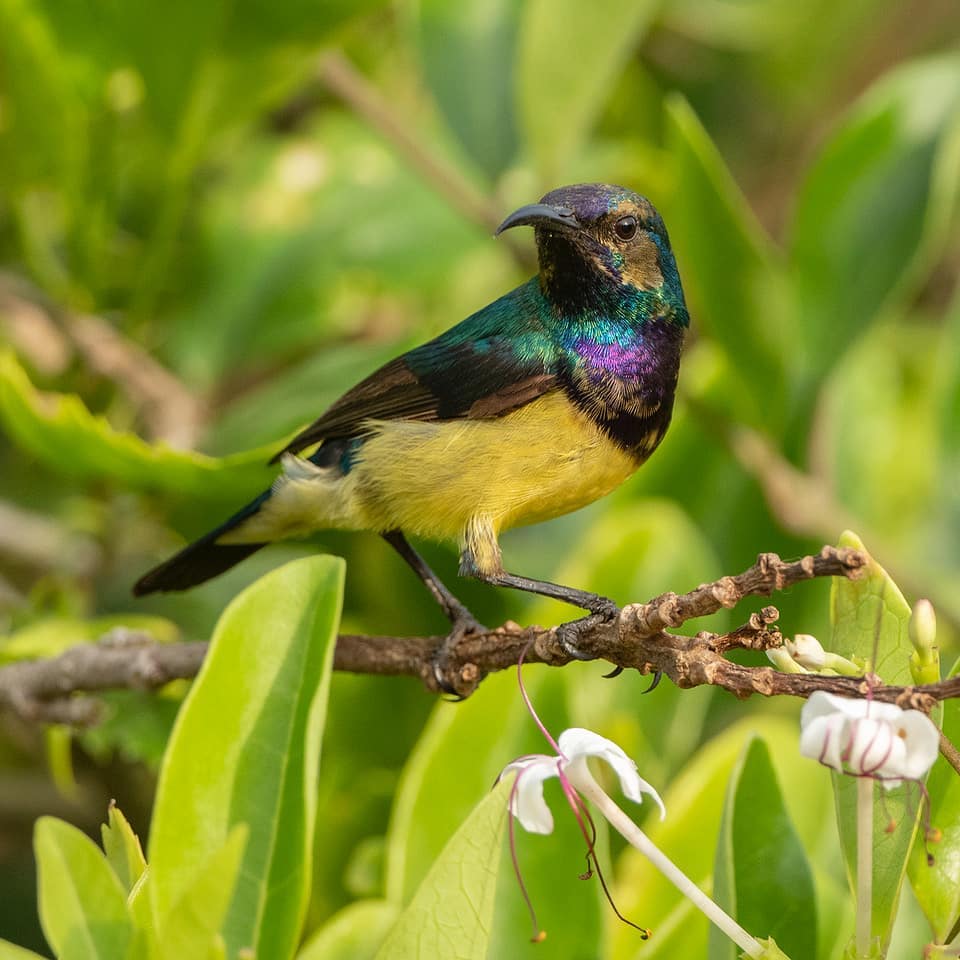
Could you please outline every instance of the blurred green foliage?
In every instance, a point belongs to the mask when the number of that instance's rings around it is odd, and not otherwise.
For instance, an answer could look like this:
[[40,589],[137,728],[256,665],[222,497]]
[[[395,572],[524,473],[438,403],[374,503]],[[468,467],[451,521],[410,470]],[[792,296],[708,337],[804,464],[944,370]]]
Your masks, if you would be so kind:
[[[580,4],[558,0],[402,0],[167,3],[0,0],[0,661],[48,654],[121,625],[148,629],[164,640],[205,638],[237,591],[283,560],[321,550],[346,557],[345,630],[437,633],[443,621],[410,573],[374,536],[331,534],[265,551],[224,577],[184,596],[131,600],[134,576],[270,482],[267,452],[392,353],[435,334],[530,275],[532,251],[489,238],[497,218],[559,184],[587,180],[622,182],[652,197],[670,228],[693,318],[674,426],[655,458],[619,492],[578,514],[504,538],[511,568],[637,601],[745,568],[761,550],[799,556],[853,526],[911,599],[929,595],[938,611],[945,662],[954,660],[960,608],[960,322],[957,185],[960,180],[960,14],[951,3],[694,0]],[[438,706],[412,681],[333,675],[325,734],[306,932],[319,931],[315,956],[348,955],[356,931],[385,929],[505,761],[538,746],[509,677],[490,678],[469,704]],[[826,778],[794,755],[795,703],[739,703],[714,691],[661,689],[641,699],[642,677],[602,681],[598,665],[573,666],[550,678],[531,671],[531,688],[551,725],[586,724],[619,741],[666,797],[671,820],[651,830],[695,879],[710,883],[728,778],[754,732],[763,730],[789,815],[812,863],[818,914],[818,957],[834,958],[850,921]],[[34,912],[30,824],[40,813],[58,813],[92,833],[112,796],[145,837],[159,759],[181,689],[157,698],[123,694],[109,700],[109,722],[74,742],[75,793],[60,797],[45,767],[43,733],[0,717],[0,936],[45,950]],[[707,926],[613,843],[619,904],[657,933],[641,946],[561,860],[570,845],[525,841],[531,889],[551,938],[536,948],[546,957],[589,951],[615,957],[706,956]],[[569,610],[471,584],[456,588],[483,620],[560,620]],[[826,585],[809,584],[778,598],[784,630],[829,635]],[[508,882],[497,887],[493,935],[501,955],[525,935],[522,908]],[[906,898],[890,955],[916,956],[916,904]],[[914,880],[923,903],[937,902],[936,936],[948,934],[956,902]],[[81,840],[48,825],[38,836],[49,855]],[[426,546],[427,558],[451,581],[456,565],[449,548]],[[96,316],[113,338],[84,336],[84,316]],[[934,807],[956,820],[956,798],[946,791]],[[743,432],[766,443],[764,457],[747,455]],[[89,876],[113,888],[94,862]],[[732,626],[728,613],[702,626]]]

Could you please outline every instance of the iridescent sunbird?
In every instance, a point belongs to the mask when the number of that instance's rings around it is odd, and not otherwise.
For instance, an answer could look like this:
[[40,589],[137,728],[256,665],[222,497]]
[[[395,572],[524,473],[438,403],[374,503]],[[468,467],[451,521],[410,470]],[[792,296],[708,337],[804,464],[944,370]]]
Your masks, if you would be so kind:
[[407,542],[407,534],[459,543],[461,575],[562,600],[596,614],[612,616],[617,608],[608,598],[558,584],[518,576],[503,570],[499,532],[571,512],[607,494],[629,477],[661,442],[670,422],[683,340],[689,320],[675,260],[663,221],[648,199],[620,186],[582,184],[557,189],[506,217],[496,233],[526,224],[535,228],[539,274],[432,340],[392,360],[353,387],[276,454],[282,471],[269,489],[216,528],[143,576],[134,587],[135,594],[186,589],[216,576],[270,542],[328,528],[375,531],[394,547],[428,587],[453,625],[451,639],[479,627],[474,618]]

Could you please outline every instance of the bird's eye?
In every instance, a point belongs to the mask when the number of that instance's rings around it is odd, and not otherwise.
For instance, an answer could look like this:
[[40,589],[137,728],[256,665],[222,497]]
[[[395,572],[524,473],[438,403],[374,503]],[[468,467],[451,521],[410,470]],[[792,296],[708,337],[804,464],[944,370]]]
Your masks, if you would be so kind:
[[614,225],[614,231],[617,237],[623,241],[629,241],[636,235],[638,227],[638,223],[636,218],[632,216],[624,216],[616,221]]

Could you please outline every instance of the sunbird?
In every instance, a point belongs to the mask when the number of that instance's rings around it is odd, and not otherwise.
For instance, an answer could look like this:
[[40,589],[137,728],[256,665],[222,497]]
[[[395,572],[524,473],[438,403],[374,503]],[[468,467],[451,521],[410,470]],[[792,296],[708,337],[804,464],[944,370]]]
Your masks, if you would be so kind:
[[561,187],[506,217],[496,234],[525,224],[535,228],[539,273],[432,340],[393,359],[344,394],[272,458],[282,467],[274,485],[217,527],[144,575],[134,586],[135,595],[186,589],[220,574],[270,542],[330,528],[375,531],[394,547],[424,582],[452,624],[450,639],[480,628],[468,609],[451,593],[408,542],[407,535],[457,542],[460,552],[459,575],[558,599],[607,618],[618,611],[612,600],[582,590],[508,573],[501,565],[500,531],[566,514],[603,497],[632,475],[661,442],[670,423],[688,314],[677,268],[664,222],[649,200],[624,187],[594,183]]

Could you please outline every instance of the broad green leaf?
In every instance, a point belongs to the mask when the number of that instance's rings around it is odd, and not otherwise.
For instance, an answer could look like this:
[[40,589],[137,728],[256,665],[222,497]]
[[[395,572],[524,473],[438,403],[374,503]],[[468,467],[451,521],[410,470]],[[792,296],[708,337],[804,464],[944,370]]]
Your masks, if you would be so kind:
[[152,903],[156,916],[167,916],[188,890],[198,867],[223,845],[235,824],[247,823],[250,832],[237,885],[222,932],[232,953],[245,946],[264,956],[287,956],[297,942],[309,887],[315,808],[315,790],[330,668],[340,609],[344,564],[337,558],[323,556],[294,561],[261,578],[233,601],[218,622],[205,663],[180,712],[160,774],[149,849]]
[[386,900],[360,900],[349,905],[337,913],[306,942],[297,955],[296,960],[372,960],[400,914],[399,906]]
[[461,0],[456,4],[444,0],[413,0],[415,12],[413,27],[421,64],[428,84],[442,111],[446,122],[462,144],[466,153],[493,182],[512,161],[517,150],[518,139],[514,114],[513,78],[518,23],[522,5],[509,0]]
[[123,814],[114,802],[111,802],[108,812],[108,823],[101,825],[102,842],[107,859],[125,889],[130,892],[147,866],[142,850],[139,838]]
[[789,369],[784,366],[792,344],[785,271],[780,256],[757,221],[713,142],[687,102],[675,95],[666,102],[668,150],[674,174],[674,188],[664,209],[695,324],[721,345],[738,369],[750,369],[750,377],[736,378],[728,387],[741,395],[737,408],[743,415],[745,398],[750,391],[750,405],[745,409],[754,419],[782,410]]
[[377,960],[432,960],[439,957],[456,957],[460,960],[486,960],[493,916],[494,898],[497,885],[510,785],[504,781],[480,802],[445,846],[425,877],[376,956]]
[[[913,891],[930,924],[936,942],[943,943],[960,915],[960,776],[943,756],[939,756],[931,771],[926,784],[929,804],[929,823],[940,835],[938,842],[924,842],[922,835],[914,845],[908,869]],[[960,743],[960,701],[948,698],[943,705],[943,732],[953,745]],[[951,678],[960,675],[960,659],[950,672]],[[928,854],[934,862],[928,863]]]
[[[766,742],[759,735],[748,741],[728,785],[718,841],[714,873],[714,899],[750,933],[759,938],[774,938],[792,957],[813,957],[816,951],[818,924],[813,876],[804,850],[786,808]],[[713,926],[710,932],[710,960],[735,960],[739,949]]]
[[[714,840],[719,834],[727,784],[746,743],[760,730],[769,747],[786,806],[806,849],[817,849],[824,858],[836,847],[828,777],[811,777],[809,762],[798,754],[799,724],[794,720],[767,714],[762,720],[744,718],[705,744],[688,762],[663,795],[668,817],[663,821],[653,820],[644,827],[649,836],[696,884],[709,893],[713,884]],[[645,960],[665,960],[680,957],[707,957],[709,922],[638,852],[629,847],[618,860],[613,894],[620,911],[630,918],[653,929],[653,938],[639,946],[635,931],[615,923],[612,928],[611,960],[632,960],[641,954]]]
[[157,928],[158,951],[162,960],[211,960],[211,953],[219,949],[220,933],[229,904],[236,887],[239,871],[249,834],[247,824],[237,824],[230,832],[222,847],[213,853],[195,872],[189,885],[168,915],[160,918]]
[[124,957],[133,936],[133,928],[126,904],[126,894],[119,880],[94,842],[72,825],[52,817],[40,817],[35,826],[34,844],[39,874],[38,881],[40,918],[46,938],[60,960],[117,960]]
[[[589,5],[570,0],[531,0],[524,7],[520,31],[519,53],[516,71],[519,110],[528,149],[536,163],[541,182],[555,185],[565,180],[564,171],[590,131],[609,96],[611,88],[660,5],[659,0],[640,0],[626,5],[615,0],[597,0]],[[575,59],[584,69],[574,68],[569,51],[576,51]]]
[[78,396],[38,391],[11,353],[0,354],[0,423],[22,449],[40,460],[53,471],[85,481],[107,479],[121,484],[128,489],[165,492],[202,500],[233,501],[250,497],[269,484],[275,471],[266,468],[266,462],[276,448],[254,450],[218,459],[201,454],[174,450],[164,445],[150,445],[135,435],[114,429],[103,417],[93,415]]
[[[899,589],[883,569],[872,558],[862,576],[855,580],[838,577],[833,579],[831,594],[831,618],[833,633],[830,649],[849,658],[860,657],[885,683],[909,685],[911,681],[909,659],[913,649],[908,636],[910,609]],[[888,791],[876,784],[874,795],[873,890],[872,929],[883,945],[888,943],[911,847],[915,837],[920,806],[917,785],[905,783]],[[834,782],[839,830],[851,886],[855,890],[857,778],[835,773],[831,776]],[[854,533],[845,531],[838,545],[866,551],[864,545]]]
[[0,960],[46,960],[41,955],[22,947],[16,945],[5,940],[0,940]]
[[[526,751],[524,733],[534,726],[521,705],[514,671],[507,671],[487,678],[478,694],[459,704],[439,703],[404,768],[391,817],[387,840],[386,897],[402,905],[408,902],[443,847],[480,796],[484,795],[506,764]],[[542,684],[542,676],[527,676],[529,692],[535,699]],[[492,728],[499,732],[496,738],[489,736]]]
[[825,147],[810,172],[799,199],[791,246],[802,322],[799,326],[814,377],[826,369],[861,330],[892,298],[905,296],[932,269],[946,236],[960,178],[960,157],[955,145],[960,116],[960,56],[954,53],[905,64],[883,76],[860,100]]
[[[482,688],[464,704],[439,704],[402,774],[387,839],[386,898],[403,905],[408,902],[444,846],[478,798],[486,794],[505,765],[518,756],[543,751],[548,747],[522,704],[514,669],[486,678]],[[581,883],[583,842],[573,815],[569,815],[558,782],[547,786],[547,800],[555,808],[555,833],[549,837],[517,835],[517,846],[526,885],[549,937],[540,947],[544,960],[586,952],[602,942],[605,907],[599,885]],[[513,877],[498,888],[490,939],[490,956],[507,955],[515,943],[529,936],[529,917]],[[556,734],[570,724],[566,708],[566,684],[561,671],[548,671],[533,665],[525,670],[525,687],[547,726]],[[603,857],[606,833],[604,821],[598,823],[598,846]],[[511,870],[508,851],[504,849],[501,869]]]
[[[855,579],[833,577],[831,591],[831,621],[833,628],[830,650],[850,659],[858,657],[887,684],[907,685],[911,683],[909,660],[913,650],[908,631],[910,608],[900,590],[882,567],[871,558],[861,576]],[[839,546],[867,552],[866,547],[855,533],[846,530],[840,537]]]

